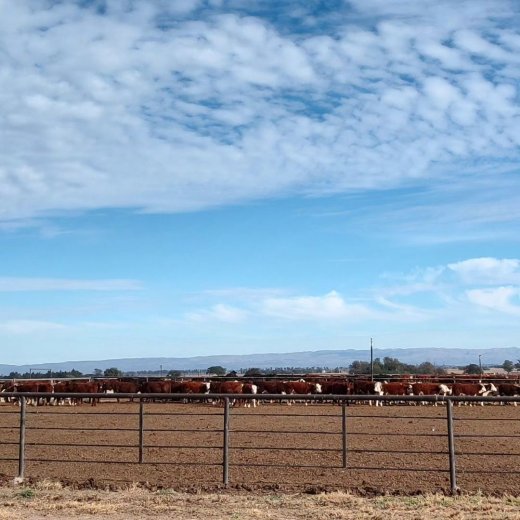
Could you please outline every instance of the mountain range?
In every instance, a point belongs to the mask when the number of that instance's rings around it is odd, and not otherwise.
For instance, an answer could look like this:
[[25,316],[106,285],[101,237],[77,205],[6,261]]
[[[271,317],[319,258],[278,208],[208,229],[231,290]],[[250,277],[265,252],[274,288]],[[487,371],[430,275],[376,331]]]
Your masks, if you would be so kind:
[[[346,349],[344,350],[325,350],[284,353],[271,353],[257,354],[200,356],[179,358],[175,357],[152,357],[99,360],[69,361],[54,363],[36,363],[21,365],[0,364],[0,374],[7,375],[11,372],[48,371],[67,371],[75,369],[83,373],[91,373],[96,369],[104,370],[108,368],[115,367],[125,372],[184,370],[205,370],[211,366],[222,366],[229,370],[236,370],[254,367],[260,369],[283,367],[320,367],[333,369],[339,367],[347,367],[355,360],[370,361],[370,350]],[[439,366],[463,366],[472,363],[479,364],[479,355],[483,366],[499,366],[507,359],[517,362],[520,358],[520,347],[473,349],[421,348],[403,348],[373,349],[374,358],[393,357],[404,363],[417,364],[428,361]]]

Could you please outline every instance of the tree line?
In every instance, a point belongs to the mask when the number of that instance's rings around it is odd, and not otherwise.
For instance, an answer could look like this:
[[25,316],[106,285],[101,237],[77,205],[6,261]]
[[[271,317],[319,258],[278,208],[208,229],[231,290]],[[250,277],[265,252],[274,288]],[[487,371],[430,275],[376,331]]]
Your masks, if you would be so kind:
[[[33,370],[23,373],[14,371],[0,377],[14,379],[72,378],[89,377],[128,377],[164,375],[171,378],[180,377],[184,375],[200,375],[202,371],[207,375],[237,377],[238,373],[242,374],[246,377],[257,377],[266,376],[304,374],[325,372],[330,373],[342,373],[346,371],[345,367],[337,367],[333,369],[326,367],[279,367],[262,369],[257,367],[243,368],[238,371],[229,371],[223,366],[211,366],[205,370],[170,370],[165,372],[154,370],[136,372],[132,371],[124,372],[116,367],[111,367],[104,370],[96,369],[91,373],[85,374],[75,369],[68,371],[51,371],[37,372]],[[415,365],[402,362],[398,358],[384,357],[383,359],[375,358],[373,362],[373,375],[398,374],[414,374],[445,375],[447,370],[428,361]],[[348,366],[348,373],[356,375],[371,375],[371,367],[368,361],[355,360]],[[499,366],[509,373],[516,369],[520,371],[520,359],[515,363],[511,360],[506,360]],[[482,370],[480,364],[472,363],[460,368],[467,374],[480,374]]]
[[[384,357],[382,361],[379,357],[373,360],[373,372],[375,375],[396,374],[415,374],[442,375],[446,374],[446,369],[427,361],[416,365],[404,363],[396,358]],[[354,361],[349,368],[350,373],[355,374],[371,374],[371,369],[370,362],[362,361]],[[483,369],[480,364],[472,363],[465,366],[457,367],[464,371],[464,373],[477,375],[482,373]],[[516,364],[510,360],[506,360],[499,366],[509,373],[516,369],[520,370],[520,359]]]

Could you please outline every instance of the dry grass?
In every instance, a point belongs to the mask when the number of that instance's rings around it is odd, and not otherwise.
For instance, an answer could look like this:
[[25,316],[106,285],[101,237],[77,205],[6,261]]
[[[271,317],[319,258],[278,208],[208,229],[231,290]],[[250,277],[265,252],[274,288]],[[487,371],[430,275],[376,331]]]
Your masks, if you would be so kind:
[[62,487],[59,483],[44,481],[29,487],[0,487],[0,520],[34,520],[56,518],[90,519],[94,517],[115,520],[134,518],[152,518],[159,520],[168,518],[216,520],[231,519],[263,520],[316,519],[324,520],[351,519],[411,520],[428,518],[466,520],[487,519],[520,520],[520,498],[510,496],[490,497],[479,494],[455,497],[441,495],[405,496],[385,496],[366,498],[342,492],[313,495],[299,494],[275,494],[265,495],[229,493],[211,493],[195,494],[181,493],[169,490],[151,491],[136,487],[121,491],[77,490]]

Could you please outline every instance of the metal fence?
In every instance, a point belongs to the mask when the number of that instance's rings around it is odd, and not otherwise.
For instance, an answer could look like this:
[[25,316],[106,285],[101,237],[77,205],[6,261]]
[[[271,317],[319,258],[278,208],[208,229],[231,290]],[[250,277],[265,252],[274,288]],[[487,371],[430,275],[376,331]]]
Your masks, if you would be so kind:
[[[374,472],[445,473],[449,478],[449,492],[459,492],[458,476],[477,474],[510,475],[517,480],[520,472],[520,416],[502,417],[492,414],[486,417],[468,416],[456,411],[461,403],[512,404],[520,402],[520,397],[382,396],[338,396],[324,395],[286,396],[277,394],[260,396],[220,394],[73,394],[4,393],[2,397],[19,399],[20,409],[4,406],[0,415],[0,462],[17,463],[16,479],[20,482],[26,477],[26,463],[119,464],[189,466],[206,466],[219,469],[224,486],[234,481],[232,471],[241,468],[323,469]],[[53,410],[27,406],[27,399],[52,397],[108,400],[135,399],[135,410],[114,413],[84,407],[79,415],[70,407]],[[248,402],[259,399],[281,403],[293,401],[317,404],[332,402],[338,407],[295,407],[286,412],[277,407],[276,413],[267,405],[254,410],[233,405],[235,401]],[[361,402],[410,405],[419,403],[444,404],[443,408],[431,407],[419,414],[419,408],[385,406],[385,416],[375,414],[376,408],[350,406]],[[153,404],[158,401],[179,403],[183,401],[204,402],[218,401],[221,406],[186,410],[182,407],[164,411]],[[377,420],[385,423],[413,422],[415,427],[408,431],[394,431],[377,426],[377,432],[367,431],[363,424]],[[54,432],[60,435],[77,432],[88,440],[98,435],[92,442],[78,442],[65,436],[51,442],[40,439],[41,432]],[[405,458],[413,455],[420,458],[429,456],[436,460],[434,467],[408,465]],[[65,426],[52,419],[59,415],[87,417],[89,424],[76,424],[71,418]],[[484,425],[506,421],[509,428],[501,432],[486,433]],[[504,449],[482,450],[480,445],[488,438],[498,439]],[[381,453],[390,457],[379,465],[358,459],[369,454],[373,457]],[[26,451],[44,447],[58,450],[57,454],[31,455]],[[84,455],[100,449],[108,450],[112,457],[89,458]],[[292,420],[300,421],[312,417],[311,428],[290,426]],[[67,448],[79,448],[81,455],[76,457],[60,455]],[[94,424],[94,418],[118,418],[115,424]],[[126,442],[114,442],[110,436],[116,432],[125,433]],[[396,440],[381,448],[376,441],[383,437]],[[298,445],[294,439],[315,439],[306,445]],[[210,442],[200,442],[201,435],[210,438]],[[202,459],[193,461],[193,454],[201,454]],[[191,422],[184,428],[182,422],[188,417]],[[427,428],[415,426],[422,422]],[[173,458],[165,453],[177,453]],[[28,434],[36,437],[28,441]],[[466,463],[476,458],[477,463]],[[499,460],[508,460],[506,466]],[[261,456],[249,457],[260,452]],[[487,467],[482,461],[486,457]]]

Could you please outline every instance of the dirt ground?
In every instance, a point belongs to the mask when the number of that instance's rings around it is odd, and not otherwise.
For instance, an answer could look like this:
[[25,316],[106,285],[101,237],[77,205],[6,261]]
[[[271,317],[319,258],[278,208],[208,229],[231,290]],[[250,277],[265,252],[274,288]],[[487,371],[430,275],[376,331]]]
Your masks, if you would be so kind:
[[[254,409],[236,408],[231,411],[229,491],[242,492],[318,494],[323,491],[348,490],[358,495],[409,494],[450,491],[446,408],[429,406],[389,406],[379,407],[360,405],[347,407],[347,469],[342,468],[341,407],[327,404],[306,406],[269,404]],[[139,464],[138,403],[102,403],[98,406],[58,407],[28,407],[26,438],[26,476],[29,482],[47,479],[64,483],[75,488],[118,488],[136,482],[153,491],[163,489],[193,492],[212,492],[222,490],[223,467],[223,409],[206,404],[145,403],[144,463]],[[465,492],[483,491],[488,494],[520,494],[520,407],[492,405],[454,408],[457,484]],[[2,403],[0,408],[0,473],[5,482],[11,481],[18,471],[18,407]]]

